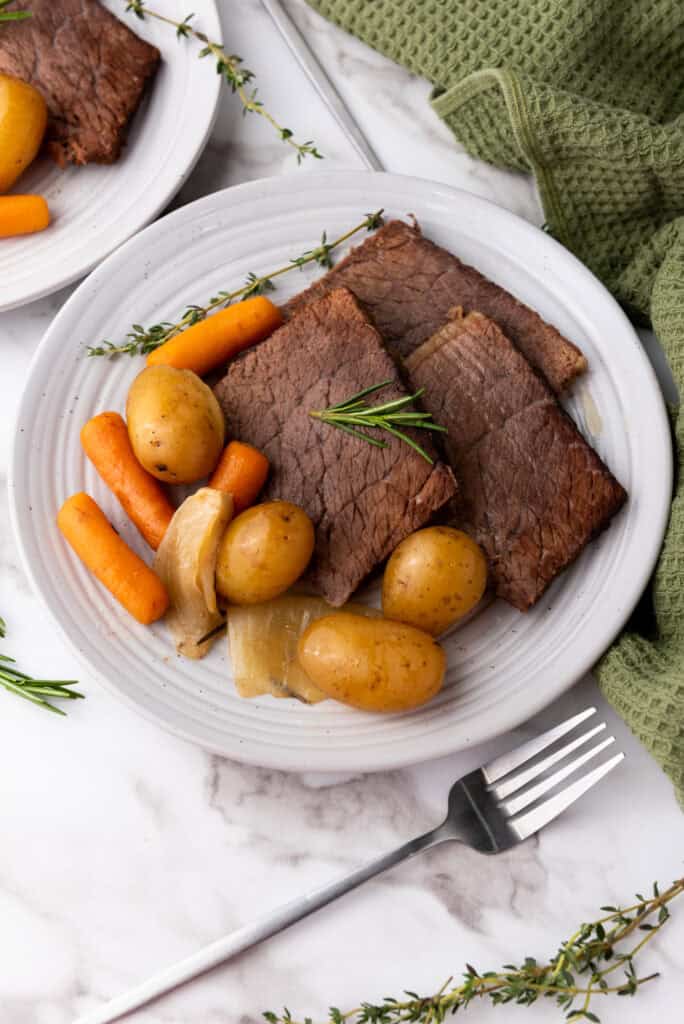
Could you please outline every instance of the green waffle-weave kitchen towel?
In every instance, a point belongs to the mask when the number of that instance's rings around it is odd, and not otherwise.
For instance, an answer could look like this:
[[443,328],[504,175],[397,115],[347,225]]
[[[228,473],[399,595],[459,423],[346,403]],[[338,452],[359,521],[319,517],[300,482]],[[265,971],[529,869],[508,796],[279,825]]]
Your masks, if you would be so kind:
[[[434,84],[432,105],[470,154],[495,164],[531,171],[536,176],[549,229],[602,279],[633,316],[651,322],[666,352],[681,397],[684,387],[684,3],[680,0],[308,0],[313,7],[378,50]],[[602,691],[668,773],[684,805],[684,428],[684,413],[674,414],[679,476],[667,534],[648,599],[596,670]]]

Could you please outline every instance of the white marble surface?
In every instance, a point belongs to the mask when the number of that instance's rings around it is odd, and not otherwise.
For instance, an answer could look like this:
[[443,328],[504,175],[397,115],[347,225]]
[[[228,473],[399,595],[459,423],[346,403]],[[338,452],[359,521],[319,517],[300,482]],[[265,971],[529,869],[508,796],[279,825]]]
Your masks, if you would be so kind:
[[[185,745],[137,717],[86,676],[30,591],[17,560],[8,524],[5,484],[14,409],[39,338],[69,292],[0,317],[0,408],[0,607],[11,632],[1,648],[16,654],[31,672],[81,679],[88,698],[60,720],[0,692],[0,1023],[5,1024],[64,1024],[163,965],[423,830],[439,819],[450,781],[483,758],[483,749],[392,774],[331,780],[246,768]],[[598,704],[627,755],[623,768],[538,838],[499,858],[483,858],[452,846],[421,856],[292,930],[130,1018],[139,1024],[248,1024],[282,1003],[318,1019],[330,1003],[345,1008],[407,987],[432,992],[467,959],[483,969],[528,954],[545,957],[580,919],[589,919],[600,904],[624,900],[657,877],[664,882],[683,872],[684,820],[665,777],[602,700],[591,680],[584,681],[517,736],[592,702]],[[440,179],[487,197],[540,224],[542,217],[533,186],[525,177],[488,168],[463,154],[426,104],[430,88],[325,23],[299,0],[288,4],[388,169]],[[357,166],[346,141],[281,43],[258,0],[221,0],[227,43],[256,69],[262,96],[300,136],[316,138],[328,166]],[[236,182],[294,170],[293,160],[260,122],[244,118],[227,94],[211,143],[178,202]],[[663,975],[633,1000],[599,1007],[603,1022],[681,1021],[684,996],[684,905],[643,964]],[[525,1012],[526,1020],[561,1020],[545,1003]],[[495,1010],[474,1006],[467,1019],[485,1022]],[[497,1010],[496,1019],[519,1018],[522,1009]],[[490,743],[487,751],[504,749],[515,736]],[[300,173],[316,173],[310,163]]]

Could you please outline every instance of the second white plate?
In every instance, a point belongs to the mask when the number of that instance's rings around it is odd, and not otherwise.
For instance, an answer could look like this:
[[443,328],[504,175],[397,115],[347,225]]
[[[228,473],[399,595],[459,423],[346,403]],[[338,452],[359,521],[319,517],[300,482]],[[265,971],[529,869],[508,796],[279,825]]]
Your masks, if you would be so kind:
[[[211,195],[164,218],[125,245],[84,282],[56,318],[38,350],[21,403],[13,450],[10,490],[14,527],[27,571],[46,604],[88,667],[139,711],[182,736],[219,753],[251,763],[292,770],[370,770],[393,767],[445,754],[513,727],[551,701],[591,667],[622,627],[652,572],[665,528],[671,489],[670,437],[663,403],[653,371],[628,320],[605,289],[571,254],[536,228],[482,199],[441,185],[387,174],[341,171],[256,182]],[[87,359],[86,347],[104,338],[120,341],[134,322],[148,324],[175,317],[185,306],[242,283],[248,273],[274,270],[316,243],[324,229],[331,240],[381,206],[389,216],[417,215],[425,233],[511,290],[581,346],[591,369],[576,387],[568,409],[630,494],[628,503],[610,527],[552,587],[534,610],[524,616],[498,601],[446,640],[449,668],[446,687],[430,705],[410,713],[386,717],[360,713],[329,702],[310,708],[289,700],[241,700],[235,693],[223,642],[201,663],[177,658],[163,623],[148,630],[136,624],[85,570],[65,544],[54,525],[57,509],[68,495],[83,488],[97,500],[128,542],[149,560],[150,553],[85,458],[79,444],[79,428],[93,414],[108,409],[123,410],[129,383],[144,365],[141,359]],[[317,271],[293,272],[279,280],[276,301],[307,285]]]
[[[17,307],[51,293],[81,277],[159,213],[181,187],[197,161],[212,129],[222,83],[208,59],[198,59],[199,47],[193,40],[178,40],[172,27],[149,18],[142,21],[127,13],[121,0],[103,0],[104,5],[139,35],[157,47],[162,55],[162,64],[131,124],[128,140],[118,161],[112,165],[58,168],[48,157],[40,157],[22,176],[12,191],[46,196],[54,222],[42,233],[0,241],[0,311]],[[215,0],[203,0],[196,22],[214,40],[222,36]],[[188,13],[182,0],[162,0],[161,12],[179,21]]]

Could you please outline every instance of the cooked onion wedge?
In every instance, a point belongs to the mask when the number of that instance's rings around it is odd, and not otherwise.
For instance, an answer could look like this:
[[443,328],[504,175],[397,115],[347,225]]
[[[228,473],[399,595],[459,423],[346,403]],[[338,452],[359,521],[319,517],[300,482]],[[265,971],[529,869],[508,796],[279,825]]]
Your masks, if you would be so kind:
[[211,488],[202,488],[187,498],[175,513],[155,557],[154,567],[167,589],[170,599],[170,607],[165,619],[175,639],[177,651],[185,656],[197,659],[203,657],[211,647],[214,638],[198,642],[224,620],[217,607],[215,584],[216,559],[219,542],[232,515],[233,505],[231,496]]
[[[231,657],[236,688],[241,697],[250,698],[266,694],[278,697],[294,697],[308,704],[318,703],[327,696],[311,682],[297,662],[297,645],[299,637],[314,620],[330,614],[334,609],[321,598],[299,595],[289,595],[256,605],[229,608],[228,620],[229,653]],[[375,609],[351,605],[347,608],[360,614],[380,615]]]

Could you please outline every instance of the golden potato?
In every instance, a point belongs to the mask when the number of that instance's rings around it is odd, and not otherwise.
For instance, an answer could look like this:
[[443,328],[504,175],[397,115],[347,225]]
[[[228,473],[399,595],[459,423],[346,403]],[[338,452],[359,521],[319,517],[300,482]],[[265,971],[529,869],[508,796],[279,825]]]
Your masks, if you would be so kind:
[[4,74],[0,74],[0,194],[9,190],[37,155],[43,138],[47,121],[47,105],[41,93],[28,83]]
[[300,507],[285,501],[271,501],[253,506],[236,517],[228,527],[220,544],[217,563],[217,590],[231,603],[241,605],[257,604],[274,598],[285,591],[302,575],[310,560],[314,546],[314,528],[307,514]]
[[192,483],[210,475],[223,451],[225,428],[223,413],[211,389],[192,371],[160,365],[147,367],[136,377],[129,391],[126,409],[127,427],[134,452],[141,465],[156,478],[169,483]]
[[407,623],[434,635],[440,634],[470,611],[481,599],[487,583],[487,563],[483,552],[476,542],[462,531],[443,526],[434,526],[417,531],[400,543],[388,561],[383,578],[382,595],[383,612],[388,618]]
[[313,683],[332,698],[363,710],[381,712],[397,712],[414,708],[429,701],[442,687],[447,661],[443,649],[427,634],[406,624],[383,619],[373,619],[346,612],[337,612],[313,622],[301,636],[298,645],[298,661]]

